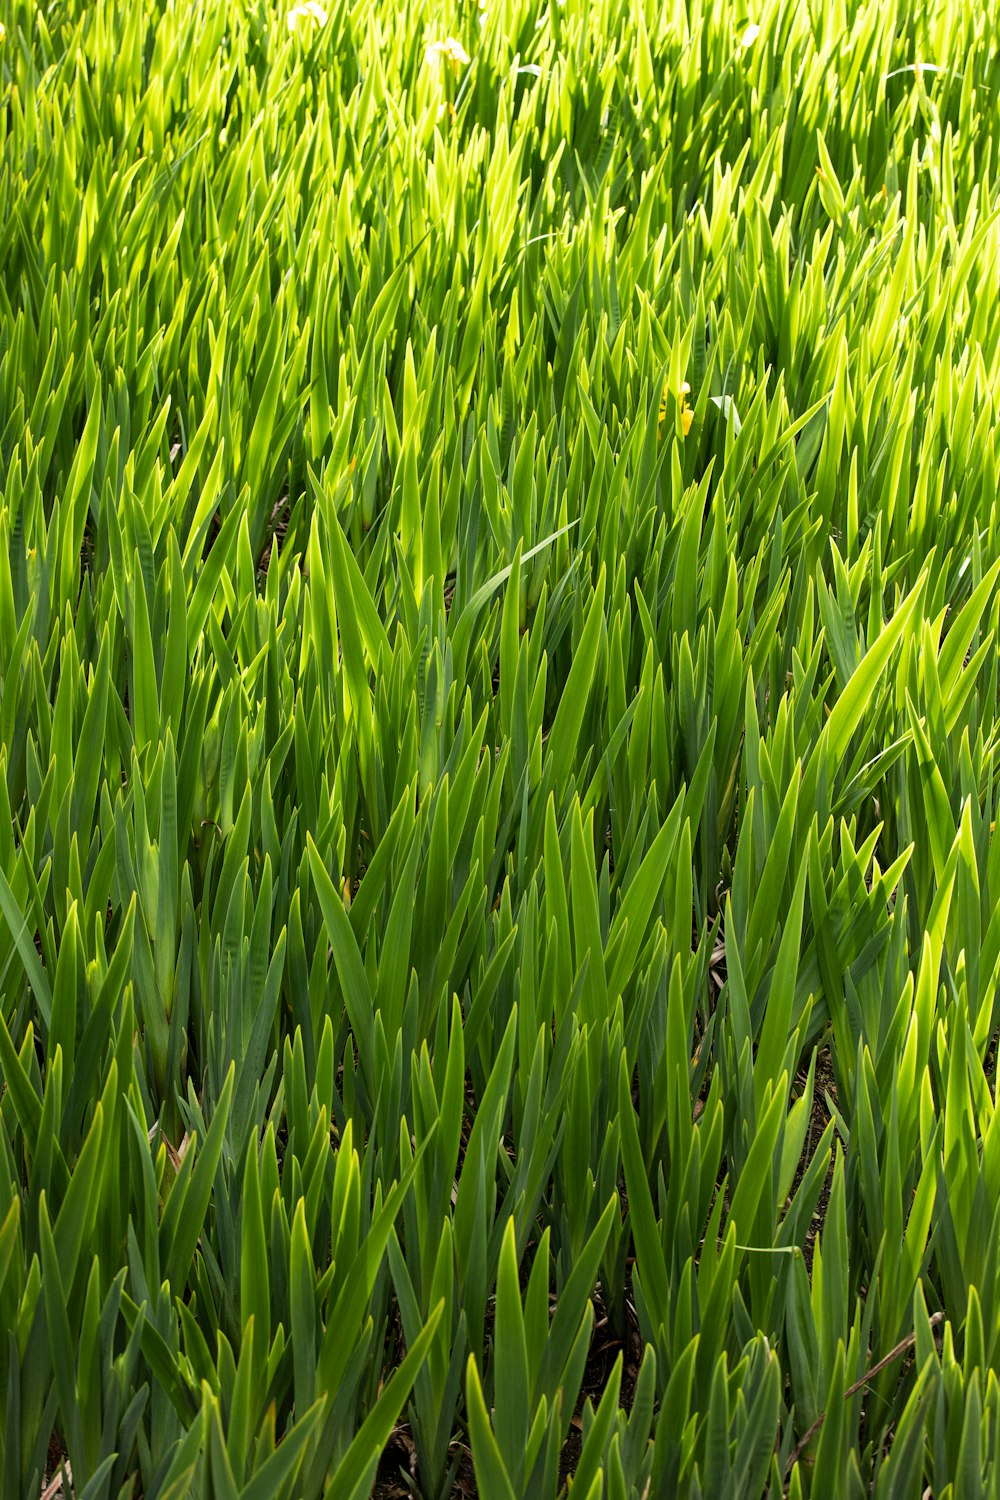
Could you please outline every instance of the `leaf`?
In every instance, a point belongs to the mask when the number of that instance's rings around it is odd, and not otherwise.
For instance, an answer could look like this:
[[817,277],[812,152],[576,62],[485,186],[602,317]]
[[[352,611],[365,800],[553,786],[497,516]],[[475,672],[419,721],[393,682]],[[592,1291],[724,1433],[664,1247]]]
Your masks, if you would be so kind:
[[360,1486],[371,1481],[375,1465],[403,1406],[436,1332],[443,1310],[443,1304],[439,1303],[431,1312],[422,1331],[383,1388],[367,1417],[361,1425],[330,1480],[329,1493],[354,1497]]
[[306,834],[311,874],[328,936],[347,1011],[357,1043],[362,1065],[371,1085],[373,1081],[373,1001],[352,927],[311,836]]
[[597,662],[597,648],[604,626],[605,575],[602,570],[563,691],[549,737],[549,754],[552,759],[554,782],[559,788],[565,784],[574,761]]
[[477,1483],[483,1500],[517,1500],[490,1425],[474,1355],[469,1355],[466,1377],[466,1394],[472,1450]]
[[179,1288],[186,1285],[188,1273],[198,1239],[202,1231],[211,1196],[214,1178],[222,1154],[232,1094],[235,1069],[231,1064],[203,1144],[194,1159],[194,1165],[176,1210],[172,1207],[181,1179],[177,1179],[161,1224],[162,1258],[167,1281]]
[[32,989],[44,1030],[47,1032],[51,1020],[52,1002],[51,991],[32,939],[32,930],[27,919],[21,912],[13,892],[4,875],[0,870],[0,911],[12,936],[26,976]]

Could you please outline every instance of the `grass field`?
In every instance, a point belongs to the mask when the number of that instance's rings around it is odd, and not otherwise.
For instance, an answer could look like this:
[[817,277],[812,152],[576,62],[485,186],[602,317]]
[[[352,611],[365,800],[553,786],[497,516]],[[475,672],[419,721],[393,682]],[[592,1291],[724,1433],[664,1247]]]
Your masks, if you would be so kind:
[[215,4],[202,0],[1,0],[0,97],[0,1496],[89,1500],[447,1499],[572,1500],[973,1500],[1000,1495],[1000,1117],[995,1108],[1000,992],[1000,428],[1000,58],[989,7],[958,0],[760,0],[547,0]]

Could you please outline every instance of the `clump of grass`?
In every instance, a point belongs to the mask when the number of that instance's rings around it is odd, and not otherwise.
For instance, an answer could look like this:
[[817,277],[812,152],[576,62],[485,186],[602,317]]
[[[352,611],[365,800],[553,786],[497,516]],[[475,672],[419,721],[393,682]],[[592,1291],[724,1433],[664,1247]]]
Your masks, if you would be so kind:
[[991,1495],[997,1484],[1000,1156],[995,1094],[1000,968],[998,467],[1000,206],[995,179],[1000,67],[987,11],[949,0],[919,14],[900,4],[560,4],[223,6],[102,0],[39,9],[0,4],[0,1242],[0,1494],[97,1500],[478,1494],[486,1499]]

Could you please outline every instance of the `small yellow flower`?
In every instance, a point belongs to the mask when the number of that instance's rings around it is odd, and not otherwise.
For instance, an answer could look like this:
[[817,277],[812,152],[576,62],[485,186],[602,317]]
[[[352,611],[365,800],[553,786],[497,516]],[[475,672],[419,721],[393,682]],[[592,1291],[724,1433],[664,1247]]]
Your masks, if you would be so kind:
[[6,29],[4,23],[0,20],[0,45],[6,40]]
[[457,75],[462,67],[468,65],[470,58],[463,45],[457,38],[451,36],[443,41],[435,41],[426,48],[425,61],[436,70],[444,63]]
[[306,31],[316,27],[324,27],[328,20],[328,13],[318,0],[301,0],[288,13],[286,18],[289,31],[293,33]]
[[694,412],[687,406],[686,398],[682,393],[681,402],[681,415],[682,431],[685,438],[689,434],[694,418]]
[[[694,419],[694,413],[688,406],[687,397],[690,392],[690,384],[685,380],[681,385],[679,397],[682,432],[685,438],[689,433]],[[658,423],[658,437],[662,437],[663,424],[666,419],[668,406],[669,386],[665,383],[660,405]]]

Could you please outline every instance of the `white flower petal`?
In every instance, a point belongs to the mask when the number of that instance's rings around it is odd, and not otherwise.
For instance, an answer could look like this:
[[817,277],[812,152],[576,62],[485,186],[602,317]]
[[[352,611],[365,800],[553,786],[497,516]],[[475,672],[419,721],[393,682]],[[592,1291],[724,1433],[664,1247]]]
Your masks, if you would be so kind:
[[294,33],[309,27],[316,26],[322,28],[328,22],[328,13],[318,0],[303,0],[289,11],[286,18],[288,30]]

